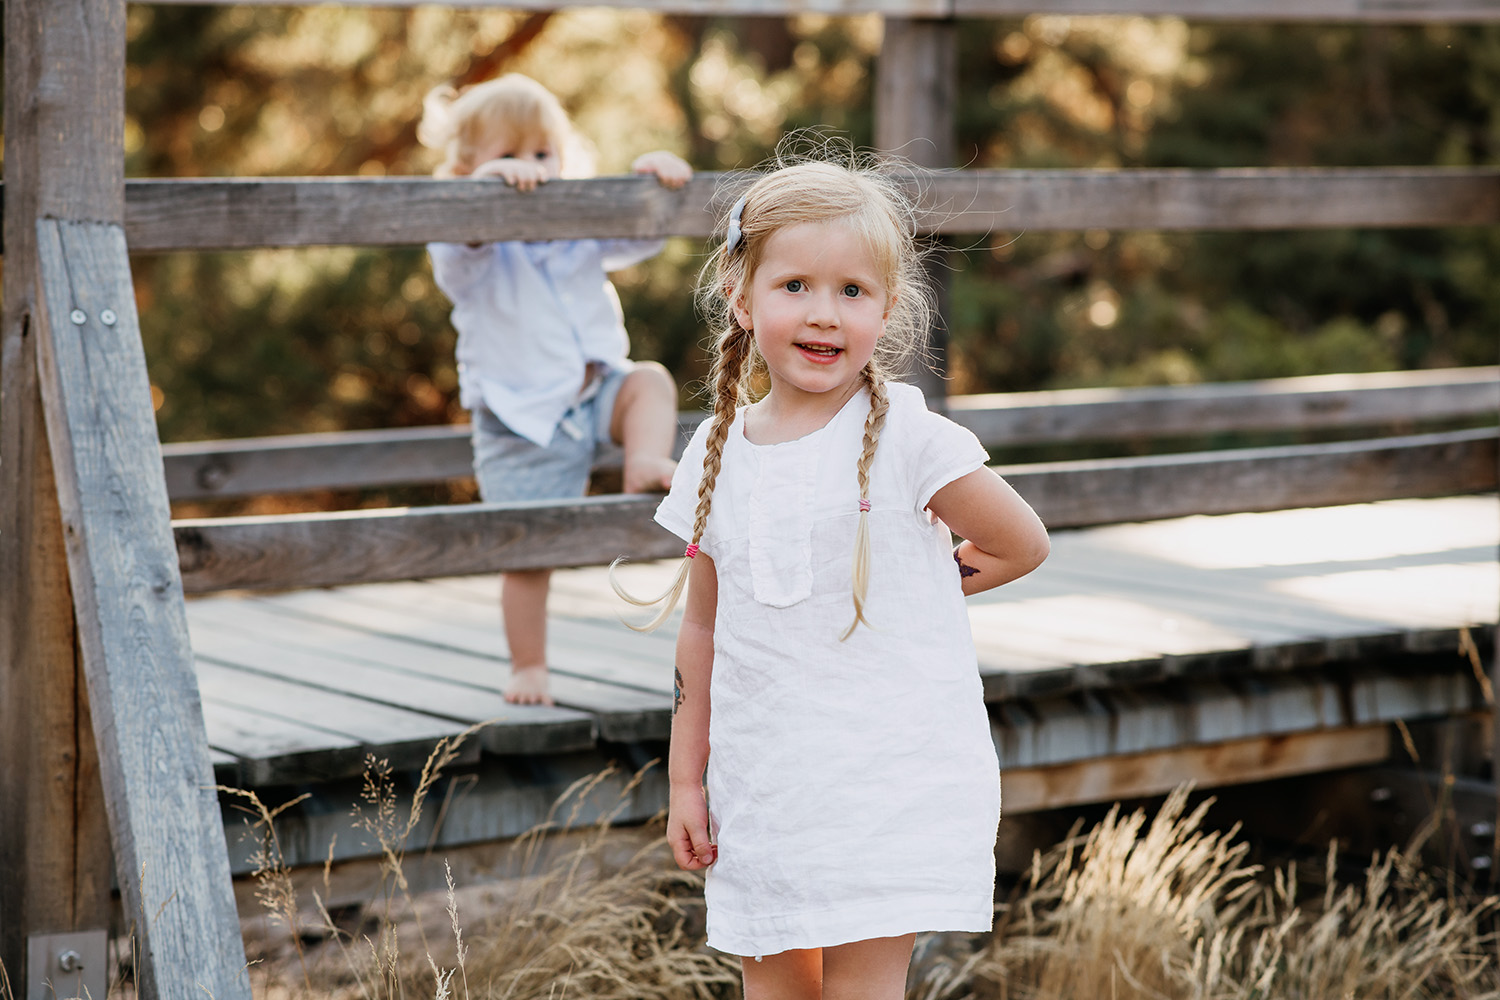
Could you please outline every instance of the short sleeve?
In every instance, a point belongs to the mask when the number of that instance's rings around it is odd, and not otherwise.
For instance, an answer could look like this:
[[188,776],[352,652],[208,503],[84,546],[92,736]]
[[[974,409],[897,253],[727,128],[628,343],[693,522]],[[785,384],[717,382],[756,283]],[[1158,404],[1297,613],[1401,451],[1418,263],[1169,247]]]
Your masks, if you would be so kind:
[[456,300],[469,287],[482,278],[488,268],[493,251],[492,244],[482,244],[476,247],[455,243],[429,243],[427,249],[431,260],[434,278],[440,289],[452,300]]
[[651,258],[659,254],[665,246],[665,239],[646,239],[618,238],[598,241],[601,255],[603,269],[607,272],[614,272]]
[[706,442],[712,419],[710,415],[701,422],[690,439],[676,468],[669,492],[660,503],[654,516],[655,521],[685,541],[691,541],[698,493],[706,451]]
[[900,408],[899,417],[903,425],[903,456],[908,466],[908,481],[915,486],[917,511],[926,508],[935,493],[948,484],[986,465],[990,457],[976,436],[966,428],[941,415],[928,410],[919,388],[896,383],[890,385],[893,409]]

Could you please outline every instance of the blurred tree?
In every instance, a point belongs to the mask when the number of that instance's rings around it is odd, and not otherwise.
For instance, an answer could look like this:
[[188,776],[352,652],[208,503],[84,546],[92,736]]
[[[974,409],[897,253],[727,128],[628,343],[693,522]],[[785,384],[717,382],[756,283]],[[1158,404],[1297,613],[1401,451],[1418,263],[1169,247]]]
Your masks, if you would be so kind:
[[[666,17],[643,11],[567,8],[546,12],[130,5],[128,16],[126,166],[130,176],[426,174],[434,157],[413,140],[422,96],[434,84],[468,82],[508,70],[530,73],[555,91],[596,148],[600,173],[620,172],[642,150],[675,147],[701,169],[737,169],[761,163],[788,129],[819,124],[868,144],[872,136],[871,79],[882,30],[878,16],[762,18]],[[951,356],[959,392],[1108,383],[1156,383],[1358,369],[1492,362],[1500,305],[1500,232],[1479,229],[1241,233],[995,233],[965,250],[954,279]],[[964,167],[1494,164],[1500,135],[1500,28],[1187,24],[1174,19],[1041,16],[961,24],[959,146]],[[452,333],[421,249],[330,248],[227,254],[139,256],[135,262],[143,325],[164,440],[457,420]],[[687,390],[703,375],[702,330],[689,293],[703,254],[696,241],[672,240],[663,255],[617,276],[636,355],[666,362]]]
[[[975,248],[955,285],[955,361],[960,391],[1110,383],[1144,384],[1495,362],[1497,239],[1487,229],[1176,233],[996,234],[989,248]],[[1500,30],[1491,27],[1220,25],[1194,28],[1166,19],[1037,17],[965,30],[962,73],[978,85],[962,89],[988,97],[961,107],[961,143],[980,165],[1178,167],[1494,164],[1500,135]]]

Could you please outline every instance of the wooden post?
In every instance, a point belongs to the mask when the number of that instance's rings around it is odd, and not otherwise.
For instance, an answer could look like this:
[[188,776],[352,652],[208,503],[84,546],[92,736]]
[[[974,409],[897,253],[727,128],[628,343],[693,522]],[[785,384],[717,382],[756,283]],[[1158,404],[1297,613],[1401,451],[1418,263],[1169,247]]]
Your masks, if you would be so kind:
[[[100,855],[106,815],[127,921],[133,926],[140,996],[248,1000],[250,993],[191,655],[123,230],[124,0],[12,0],[6,5],[7,129],[4,476],[27,510],[5,521],[5,653],[3,704],[7,758],[0,825],[5,963],[18,993],[61,978],[50,969],[24,969],[23,954],[44,955],[59,930],[100,927],[107,911],[109,865]],[[88,694],[76,681],[80,654]]]
[[[899,153],[920,167],[952,168],[955,147],[954,110],[956,95],[956,28],[953,19],[923,20],[886,17],[883,44],[878,61],[875,100],[875,144],[880,150]],[[922,388],[931,407],[942,410],[946,404],[946,374],[947,318],[950,312],[949,252],[939,242],[929,259],[928,276],[934,291],[937,309],[930,335],[931,368],[918,364],[909,376]]]
[[[37,267],[34,220],[68,200],[77,214],[117,218],[122,210],[121,121],[98,123],[107,134],[90,136],[84,122],[67,123],[67,98],[58,99],[62,73],[77,73],[77,39],[90,37],[109,49],[108,60],[124,60],[124,4],[83,6],[38,0],[9,0],[5,6],[5,181],[3,313],[0,317],[0,544],[0,676],[0,844],[0,957],[15,996],[25,996],[31,971],[26,967],[29,936],[88,933],[104,939],[109,921],[112,866],[109,835],[74,628],[61,521],[45,432],[34,350]],[[100,74],[86,80],[73,76],[65,84],[110,107],[109,81]],[[107,983],[107,969],[83,970],[94,995]],[[115,84],[113,105],[122,104],[121,83]],[[98,170],[100,152],[112,165]]]

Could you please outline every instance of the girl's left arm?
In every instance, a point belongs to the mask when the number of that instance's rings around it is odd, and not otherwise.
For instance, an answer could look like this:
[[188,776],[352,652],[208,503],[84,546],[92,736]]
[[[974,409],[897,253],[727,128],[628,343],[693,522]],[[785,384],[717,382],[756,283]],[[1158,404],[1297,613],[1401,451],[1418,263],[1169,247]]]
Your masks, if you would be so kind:
[[1044,561],[1051,549],[1046,529],[1031,507],[1000,477],[989,468],[980,468],[938,489],[927,507],[963,540],[955,551],[955,572],[960,573],[963,593],[967,596],[1013,581],[1032,571]]

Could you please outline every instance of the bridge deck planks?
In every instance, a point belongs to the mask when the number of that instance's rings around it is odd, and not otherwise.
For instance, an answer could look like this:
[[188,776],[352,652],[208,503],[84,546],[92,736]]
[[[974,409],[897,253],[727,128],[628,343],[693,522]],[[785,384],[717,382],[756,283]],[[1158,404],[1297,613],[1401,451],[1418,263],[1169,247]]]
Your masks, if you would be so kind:
[[[1196,678],[1195,727],[1227,732],[1279,726],[1275,719],[1244,719],[1235,694],[1247,684],[1278,692],[1301,669],[1401,652],[1455,650],[1460,627],[1493,625],[1500,602],[1500,504],[1488,495],[1183,519],[1055,533],[1051,558],[1034,576],[970,600],[970,614],[988,699],[998,702],[1104,692],[1126,706],[1140,700],[1134,689],[1174,678]],[[597,567],[555,573],[549,620],[558,708],[508,706],[500,697],[508,668],[493,576],[194,599],[187,608],[217,772],[252,784],[330,780],[358,773],[368,752],[393,757],[395,766],[417,767],[437,738],[484,724],[468,754],[546,754],[588,749],[596,741],[633,742],[665,739],[670,718],[672,648],[677,618],[650,636],[631,632],[618,622],[623,604],[609,591],[606,570]],[[622,566],[621,579],[633,592],[658,593],[676,566],[663,562]],[[1292,715],[1318,722],[1330,712],[1331,697],[1305,686],[1278,696]],[[1152,709],[1143,703],[1134,725],[1151,730]]]

